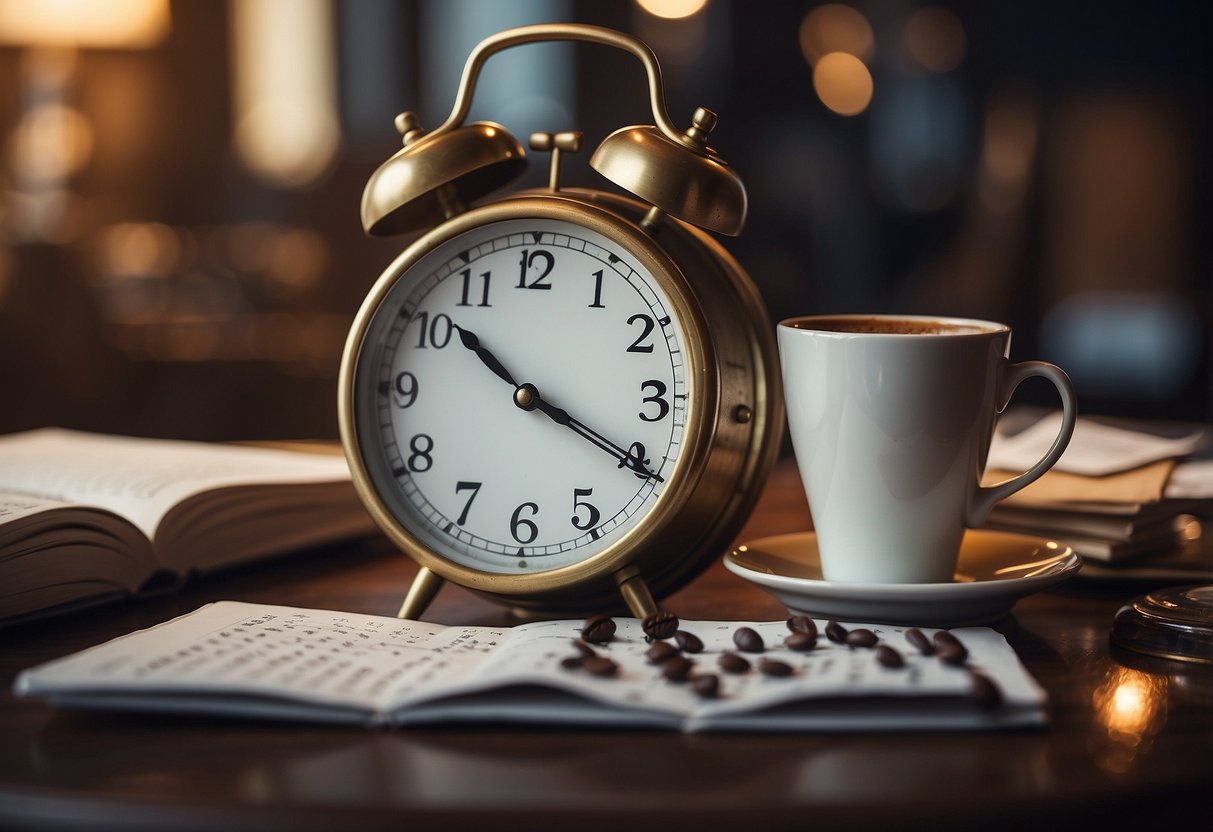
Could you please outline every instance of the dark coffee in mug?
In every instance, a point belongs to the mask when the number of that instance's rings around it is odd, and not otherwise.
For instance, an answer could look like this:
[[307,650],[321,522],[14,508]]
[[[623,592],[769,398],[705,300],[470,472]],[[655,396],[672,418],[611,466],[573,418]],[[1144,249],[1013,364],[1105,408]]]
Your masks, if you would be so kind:
[[858,316],[833,318],[823,317],[815,318],[811,321],[796,322],[791,325],[796,328],[845,333],[907,335],[972,335],[990,331],[977,326],[928,318],[920,318],[864,317]]

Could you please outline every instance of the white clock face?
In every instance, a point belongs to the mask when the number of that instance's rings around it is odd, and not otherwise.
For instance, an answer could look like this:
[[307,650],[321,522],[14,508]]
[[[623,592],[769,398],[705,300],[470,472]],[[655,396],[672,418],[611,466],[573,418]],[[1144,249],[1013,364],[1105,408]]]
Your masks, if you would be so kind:
[[536,573],[580,562],[610,547],[652,510],[674,473],[687,424],[688,381],[684,333],[669,296],[652,274],[619,243],[571,221],[537,218],[486,223],[440,244],[407,269],[384,295],[367,327],[355,374],[355,425],[366,472],[388,511],[424,545],[458,565],[492,573]]

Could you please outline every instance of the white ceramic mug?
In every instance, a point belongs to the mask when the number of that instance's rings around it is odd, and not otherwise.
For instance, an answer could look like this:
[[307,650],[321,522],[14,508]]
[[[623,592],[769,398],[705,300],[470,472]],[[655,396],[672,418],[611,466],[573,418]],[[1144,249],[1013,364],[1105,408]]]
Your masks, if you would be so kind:
[[[791,318],[778,323],[777,334],[789,429],[817,535],[824,580],[873,583],[952,582],[965,529],[980,526],[995,503],[1041,477],[1065,451],[1076,422],[1076,399],[1068,376],[1056,365],[1034,361],[1013,364],[1008,360],[1011,332],[1005,324],[977,320],[886,315],[826,315]],[[996,419],[1020,383],[1032,375],[1048,379],[1059,391],[1063,410],[1062,427],[1046,455],[1025,473],[989,488],[980,485]]]

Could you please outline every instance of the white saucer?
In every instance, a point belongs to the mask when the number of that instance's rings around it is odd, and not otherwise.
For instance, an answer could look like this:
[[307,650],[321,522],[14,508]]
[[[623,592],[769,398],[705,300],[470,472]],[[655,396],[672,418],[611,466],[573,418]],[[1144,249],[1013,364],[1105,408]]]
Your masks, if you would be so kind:
[[771,592],[793,612],[842,621],[943,627],[988,624],[1007,615],[1017,600],[1057,584],[1077,573],[1082,560],[1070,547],[1057,542],[1019,534],[970,529],[963,540],[954,583],[904,584],[866,584],[823,581],[816,537],[812,532],[788,534],[764,538],[742,545],[726,555],[723,562],[730,571]]

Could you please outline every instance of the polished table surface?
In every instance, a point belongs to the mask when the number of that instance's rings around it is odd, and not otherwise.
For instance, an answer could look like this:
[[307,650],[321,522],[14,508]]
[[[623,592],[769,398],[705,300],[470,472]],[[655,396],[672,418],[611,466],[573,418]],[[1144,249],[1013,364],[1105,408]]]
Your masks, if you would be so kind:
[[[1005,732],[909,733],[694,734],[649,730],[582,730],[512,727],[377,729],[60,710],[10,695],[18,670],[187,612],[211,600],[229,599],[393,615],[414,571],[412,564],[376,541],[312,552],[199,580],[181,594],[106,607],[0,631],[0,829],[360,830],[437,828],[622,829],[634,824],[703,829],[1006,829],[1080,823],[1086,828],[1213,829],[1213,667],[1140,657],[1111,648],[1107,634],[1118,606],[1150,587],[1078,578],[1022,601],[999,626],[1050,698],[1048,727]],[[779,602],[716,565],[663,604],[684,619],[777,619],[787,616]],[[783,461],[739,539],[803,530],[810,520],[793,464]],[[443,588],[425,618],[442,623],[495,624],[506,622],[504,609],[454,586]]]

